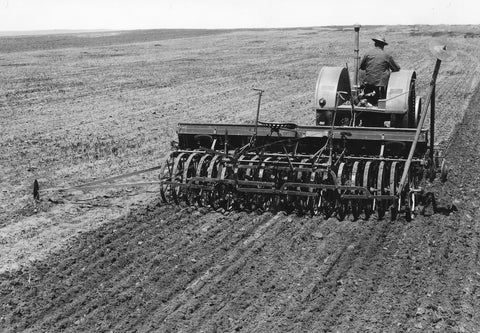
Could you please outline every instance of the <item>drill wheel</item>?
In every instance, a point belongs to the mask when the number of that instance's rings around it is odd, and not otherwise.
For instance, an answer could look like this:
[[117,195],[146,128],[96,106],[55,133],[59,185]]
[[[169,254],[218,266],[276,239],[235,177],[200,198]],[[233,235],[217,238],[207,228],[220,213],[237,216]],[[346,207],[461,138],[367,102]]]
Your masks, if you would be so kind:
[[[171,169],[174,163],[174,152],[171,152],[167,158],[164,161],[160,170],[159,179],[162,180],[168,180],[170,179],[172,174],[172,170]],[[160,195],[163,202],[167,204],[170,203],[171,191],[171,186],[168,184],[161,184],[160,187]]]
[[[367,161],[365,164],[363,175],[363,181],[362,186],[366,188],[370,191],[374,186],[375,177],[374,176],[375,174],[372,165],[372,161]],[[371,199],[368,199],[364,200],[364,208],[365,220],[369,220],[373,211],[373,200]]]
[[[379,164],[377,176],[377,182],[376,184],[377,194],[381,194],[379,195],[385,194],[385,162],[381,161]],[[381,220],[384,218],[387,207],[387,204],[385,200],[375,200],[375,204],[377,212],[378,219]]]
[[[195,152],[190,155],[185,163],[184,167],[182,180],[182,184],[186,185],[190,179],[190,178],[195,176],[197,171],[200,158],[200,153]],[[191,188],[185,188],[182,194],[183,194],[183,199],[187,205],[192,205],[196,200],[198,190]]]
[[[355,161],[352,169],[351,180],[351,184],[354,186],[361,186],[362,178],[362,165],[359,161]],[[358,220],[363,209],[363,200],[359,199],[351,199],[350,202],[351,211],[353,216],[354,221]]]

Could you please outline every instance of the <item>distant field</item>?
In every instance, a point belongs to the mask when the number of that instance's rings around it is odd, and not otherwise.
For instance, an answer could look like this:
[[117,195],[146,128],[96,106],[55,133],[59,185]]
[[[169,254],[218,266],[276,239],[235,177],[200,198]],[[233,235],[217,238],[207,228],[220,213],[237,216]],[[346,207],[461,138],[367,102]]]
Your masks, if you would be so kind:
[[111,31],[89,32],[66,33],[33,35],[27,36],[22,35],[18,36],[0,36],[0,42],[1,48],[0,53],[20,52],[42,50],[48,50],[68,48],[77,48],[101,46],[158,41],[169,39],[184,38],[213,35],[225,32],[225,30],[176,29],[169,29],[167,30],[147,30],[125,31]]

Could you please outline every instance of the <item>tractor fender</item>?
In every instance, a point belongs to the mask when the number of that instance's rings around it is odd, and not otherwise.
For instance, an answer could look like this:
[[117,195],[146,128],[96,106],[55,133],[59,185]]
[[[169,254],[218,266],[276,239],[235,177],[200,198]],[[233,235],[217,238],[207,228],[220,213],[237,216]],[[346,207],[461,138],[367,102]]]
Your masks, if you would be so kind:
[[398,114],[392,116],[393,127],[410,128],[416,127],[415,106],[416,99],[415,88],[416,73],[412,70],[399,70],[401,71],[391,73],[388,82],[385,107],[387,111],[389,110]]
[[[347,68],[343,67],[322,67],[319,73],[316,85],[315,97],[314,102],[314,107],[316,110],[321,109],[335,108],[336,99],[337,97],[337,92],[345,92],[342,96],[345,100],[349,100],[350,98],[351,91],[349,74]],[[340,98],[338,105],[342,104],[343,102]],[[321,99],[323,106],[319,103]]]
[[389,79],[387,88],[386,103],[386,109],[389,110],[403,111],[406,112],[409,107],[409,100],[411,103],[411,96],[413,93],[413,102],[415,102],[415,88],[414,84],[416,77],[415,71],[411,70],[401,70],[397,72],[392,72]]

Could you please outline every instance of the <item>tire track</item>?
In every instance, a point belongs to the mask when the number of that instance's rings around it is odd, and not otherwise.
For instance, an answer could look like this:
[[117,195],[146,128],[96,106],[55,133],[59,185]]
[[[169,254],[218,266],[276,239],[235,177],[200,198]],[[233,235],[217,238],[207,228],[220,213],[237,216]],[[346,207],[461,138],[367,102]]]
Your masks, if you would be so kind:
[[280,213],[272,217],[267,214],[257,219],[261,222],[244,234],[244,239],[236,244],[232,244],[231,249],[223,258],[217,258],[218,264],[213,265],[200,276],[190,283],[172,304],[169,304],[167,309],[163,309],[159,311],[160,317],[155,316],[149,320],[149,328],[143,327],[140,331],[153,329],[158,330],[178,330],[177,326],[182,320],[178,318],[178,315],[186,312],[198,311],[203,299],[207,298],[210,293],[213,286],[228,282],[230,278],[236,274],[246,265],[249,260],[257,250],[265,244],[259,238],[264,238],[265,234],[269,232],[273,225],[276,224],[276,231],[283,215]]
[[[128,304],[136,305],[139,301],[132,292],[132,286],[144,297],[148,299],[155,296],[153,303],[148,306],[155,309],[156,304],[164,302],[175,296],[175,291],[181,291],[199,275],[205,266],[211,265],[213,257],[206,254],[206,259],[197,263],[190,261],[194,252],[200,250],[199,246],[207,246],[205,250],[215,249],[214,254],[223,252],[222,248],[234,244],[242,239],[242,227],[223,218],[218,226],[214,227],[208,236],[201,237],[199,242],[192,242],[182,237],[187,233],[193,233],[202,227],[201,219],[185,219],[186,209],[181,209],[156,227],[151,228],[148,220],[136,225],[131,223],[144,218],[146,212],[140,213],[139,217],[132,216],[130,225],[121,219],[107,228],[101,228],[95,233],[85,235],[83,239],[63,254],[52,258],[61,265],[50,263],[55,269],[48,273],[38,267],[30,271],[20,271],[15,280],[19,281],[20,287],[27,291],[31,290],[31,282],[27,276],[40,276],[34,284],[35,293],[27,292],[29,299],[42,306],[33,313],[27,314],[19,321],[13,317],[6,318],[12,328],[28,326],[28,322],[36,322],[37,327],[49,327],[53,325],[60,329],[65,325],[71,325],[75,318],[74,314],[83,316],[76,326],[80,328],[91,324],[95,319],[111,312],[112,303],[120,299],[126,303],[122,317],[126,328],[131,320],[127,314],[130,310]],[[9,287],[4,274],[2,280],[3,291],[8,293]],[[18,289],[19,294],[13,293],[11,300],[20,300],[24,298]],[[161,283],[163,290],[151,293],[153,286]],[[171,210],[167,208],[159,213],[162,217]],[[65,304],[61,309],[54,305],[59,303]],[[16,301],[12,304],[14,310],[17,304],[23,304]],[[148,215],[153,217],[152,223],[156,221],[156,216]],[[158,264],[162,264],[161,269],[156,269]],[[146,311],[141,317],[151,313]],[[188,226],[193,222],[194,229]],[[155,254],[148,250],[155,249]],[[143,275],[150,271],[149,275]]]

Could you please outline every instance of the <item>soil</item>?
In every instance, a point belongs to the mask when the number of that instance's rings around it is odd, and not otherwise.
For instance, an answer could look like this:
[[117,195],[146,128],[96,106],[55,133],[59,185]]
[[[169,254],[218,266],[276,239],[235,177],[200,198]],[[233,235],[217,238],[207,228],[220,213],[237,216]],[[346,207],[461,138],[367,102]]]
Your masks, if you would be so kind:
[[[401,32],[394,38],[416,50],[412,54],[400,53],[404,63],[410,58],[427,81],[431,63],[419,52],[439,52],[435,46],[446,42],[456,50],[447,54],[442,69],[451,73],[439,78],[437,93],[437,137],[445,152],[451,170],[448,183],[433,182],[428,189],[437,194],[438,212],[430,216],[417,216],[410,222],[372,219],[355,221],[267,213],[217,212],[202,208],[162,205],[154,188],[146,192],[135,189],[45,195],[37,206],[28,198],[29,182],[34,175],[44,186],[83,182],[127,169],[146,168],[162,157],[173,134],[172,124],[186,118],[193,121],[206,120],[213,114],[220,121],[248,121],[256,102],[252,96],[240,92],[254,84],[273,85],[271,97],[265,100],[266,117],[314,121],[310,105],[318,56],[314,38],[351,37],[342,31],[301,30],[244,31],[161,42],[169,44],[169,51],[157,54],[153,42],[114,46],[133,55],[114,60],[100,60],[97,70],[105,80],[98,82],[82,68],[77,79],[86,83],[71,88],[68,98],[59,95],[73,64],[83,65],[93,60],[79,60],[85,48],[19,52],[15,57],[29,60],[47,54],[49,61],[59,56],[66,65],[55,72],[51,64],[31,62],[26,78],[36,65],[39,73],[48,73],[61,87],[47,89],[47,93],[17,92],[28,85],[24,79],[2,85],[3,94],[15,89],[16,97],[6,97],[10,119],[0,121],[9,128],[2,135],[4,186],[0,232],[0,331],[9,332],[293,332],[402,331],[476,332],[480,326],[480,276],[479,259],[480,167],[479,162],[480,88],[476,88],[480,66],[473,46],[458,36],[441,39]],[[147,68],[155,67],[159,73],[169,73],[153,55],[181,58],[192,52],[201,59],[196,67],[179,65],[167,94],[158,85],[161,76],[149,76]],[[139,74],[129,67],[142,56],[139,47],[145,52],[144,81],[157,82],[152,86],[138,83]],[[112,46],[87,49],[92,54],[112,53]],[[207,64],[218,64],[219,73],[208,74]],[[105,85],[100,95],[86,86],[88,81],[95,89]],[[344,51],[333,47],[331,57],[336,58]],[[11,71],[1,75],[10,78],[23,73]],[[149,95],[159,89],[162,102]],[[117,88],[122,79],[130,91]],[[110,118],[122,109],[126,117]],[[229,50],[220,56],[218,43]],[[297,46],[295,53],[286,47],[289,42]],[[261,48],[248,58],[249,48]],[[124,93],[123,103],[112,102]],[[231,102],[240,110],[232,115]],[[242,106],[247,95],[252,105]],[[240,45],[247,50],[230,51]],[[14,59],[3,53],[3,61]],[[251,70],[246,73],[239,70],[245,66]]]

